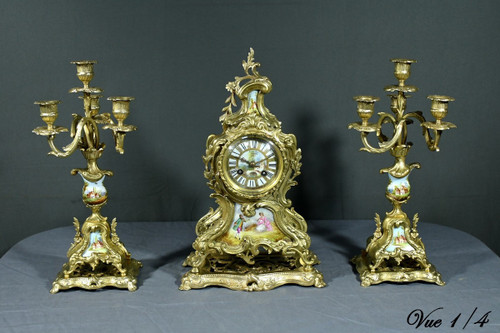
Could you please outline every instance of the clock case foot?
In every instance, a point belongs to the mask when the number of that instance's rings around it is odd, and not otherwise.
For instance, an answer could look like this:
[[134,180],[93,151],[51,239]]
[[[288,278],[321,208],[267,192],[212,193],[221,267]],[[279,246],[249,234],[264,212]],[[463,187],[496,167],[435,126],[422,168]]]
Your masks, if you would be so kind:
[[251,273],[243,274],[215,273],[198,274],[191,272],[186,273],[182,279],[180,290],[186,290],[202,288],[210,286],[219,286],[234,290],[243,291],[267,291],[286,284],[295,284],[303,286],[314,286],[320,288],[326,286],[323,280],[323,275],[315,269],[310,272],[295,271],[266,273],[256,274]]
[[[194,268],[185,274],[181,281],[180,290],[186,290],[204,288],[210,286],[219,286],[234,290],[245,291],[267,291],[286,284],[294,284],[302,286],[312,286],[320,288],[326,286],[322,274],[316,269],[308,265],[302,266],[293,266],[297,258],[288,258],[288,260],[279,255],[266,255],[262,254],[254,258],[255,263],[251,265],[246,264],[243,260],[229,256],[208,260],[206,262],[211,264],[210,267],[203,267],[202,269]],[[191,265],[191,260],[197,255],[193,252],[184,263],[184,266]],[[315,264],[319,262],[314,254]]]

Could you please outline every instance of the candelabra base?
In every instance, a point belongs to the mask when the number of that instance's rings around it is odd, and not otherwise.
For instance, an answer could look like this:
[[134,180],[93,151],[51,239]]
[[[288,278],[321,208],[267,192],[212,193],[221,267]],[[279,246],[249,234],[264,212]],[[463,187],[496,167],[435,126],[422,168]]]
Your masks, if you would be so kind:
[[88,266],[83,267],[78,271],[69,276],[65,276],[65,272],[71,268],[69,263],[64,264],[56,279],[53,283],[50,293],[54,294],[61,290],[64,290],[72,288],[81,288],[89,290],[94,290],[106,287],[113,287],[135,291],[137,288],[137,277],[142,266],[141,262],[132,258],[125,261],[123,265],[124,274],[120,273],[115,267],[109,264],[102,263],[93,270]]
[[364,287],[385,282],[395,282],[400,283],[421,281],[433,283],[442,286],[446,283],[442,281],[441,274],[436,270],[435,266],[430,263],[426,270],[419,267],[385,266],[380,266],[375,269],[371,269],[370,266],[371,259],[364,252],[350,260],[355,265],[358,272],[360,274],[361,284]]

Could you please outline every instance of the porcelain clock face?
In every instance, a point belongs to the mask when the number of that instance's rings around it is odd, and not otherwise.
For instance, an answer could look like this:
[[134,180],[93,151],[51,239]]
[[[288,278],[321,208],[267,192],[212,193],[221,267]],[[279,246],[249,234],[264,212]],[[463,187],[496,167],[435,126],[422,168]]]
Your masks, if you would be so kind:
[[276,183],[280,176],[282,164],[281,155],[273,142],[264,138],[256,136],[245,136],[234,141],[228,148],[226,152],[224,161],[226,173],[230,182],[234,187],[250,191],[254,190],[258,192],[263,189],[267,189]]

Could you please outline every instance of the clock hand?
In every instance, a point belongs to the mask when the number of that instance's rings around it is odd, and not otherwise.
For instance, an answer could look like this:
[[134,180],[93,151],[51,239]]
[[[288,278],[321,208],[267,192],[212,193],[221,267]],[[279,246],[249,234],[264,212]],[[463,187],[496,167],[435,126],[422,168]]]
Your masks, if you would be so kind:
[[270,159],[268,157],[264,157],[264,158],[257,161],[252,162],[255,164],[259,164],[264,161]]
[[257,164],[261,162],[262,161],[249,161],[244,158],[245,157],[240,157],[240,161],[243,161],[244,162],[251,167],[255,167],[256,165]]
[[245,163],[249,165],[251,165],[252,162],[250,162],[244,158],[242,157],[240,157],[239,160],[244,162]]

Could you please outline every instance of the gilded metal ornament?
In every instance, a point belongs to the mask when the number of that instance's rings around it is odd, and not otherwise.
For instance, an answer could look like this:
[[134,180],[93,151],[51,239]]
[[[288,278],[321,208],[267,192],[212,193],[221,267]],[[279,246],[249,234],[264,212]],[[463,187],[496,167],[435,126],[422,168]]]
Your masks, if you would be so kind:
[[102,170],[97,166],[97,161],[101,156],[105,147],[100,141],[98,124],[103,125],[102,129],[110,129],[113,133],[116,149],[120,154],[124,153],[123,146],[126,133],[136,130],[135,126],[125,125],[124,120],[129,116],[129,105],[134,97],[109,97],[113,104],[112,111],[117,123],[113,122],[109,113],[100,114],[99,98],[102,89],[88,86],[93,77],[93,67],[96,61],[71,62],[76,65],[78,78],[83,84],[83,88],[72,88],[69,93],[82,93],[85,116],[74,114],[70,132],[72,142],[60,150],[55,146],[54,140],[56,135],[62,132],[68,132],[67,128],[53,125],[58,116],[58,100],[40,101],[34,103],[39,105],[41,118],[48,125],[32,130],[35,134],[47,137],[51,150],[48,154],[58,157],[67,157],[73,154],[76,150],[80,150],[87,161],[87,168],[79,168],[71,170],[72,175],[80,174],[84,182],[82,197],[84,204],[93,211],[80,228],[80,222],[74,217],[74,224],[76,232],[73,243],[69,249],[67,255],[69,260],[63,266],[52,286],[51,293],[56,293],[61,290],[77,287],[87,289],[97,289],[109,286],[135,291],[137,287],[137,276],[142,265],[139,261],[133,259],[116,234],[117,221],[113,219],[110,225],[106,218],[100,214],[101,207],[107,203],[107,191],[103,184],[105,176],[112,176],[114,172],[107,170]]
[[[425,119],[421,111],[405,113],[408,95],[405,94],[417,91],[417,87],[404,84],[410,75],[410,66],[416,60],[400,59],[391,59],[395,66],[394,76],[399,80],[398,84],[385,87],[385,91],[390,92],[389,97],[391,101],[390,108],[393,114],[382,112],[378,113],[379,117],[376,123],[368,122],[374,111],[374,104],[380,98],[371,96],[356,96],[357,110],[361,122],[349,124],[349,128],[361,132],[361,139],[364,146],[360,150],[372,153],[382,153],[389,151],[395,159],[394,165],[388,168],[381,169],[379,173],[387,173],[389,177],[389,183],[386,189],[386,196],[393,206],[392,211],[387,213],[383,222],[377,213],[375,217],[376,229],[373,235],[367,241],[367,247],[362,253],[351,260],[356,267],[360,275],[361,285],[365,287],[387,281],[396,282],[405,282],[424,281],[444,285],[440,274],[432,264],[428,261],[423,243],[417,230],[418,214],[415,214],[412,223],[400,207],[410,199],[410,185],[408,177],[412,169],[421,167],[419,163],[406,164],[406,157],[412,143],[407,141],[407,126],[415,120],[420,122],[425,140],[430,151],[440,151],[438,146],[442,131],[457,127],[453,124],[442,120],[446,116],[449,102],[454,101],[452,97],[436,95],[427,96],[431,101],[431,114],[436,120],[432,122]],[[378,140],[378,147],[374,147],[368,142],[367,135],[374,132]],[[388,137],[383,134],[382,128],[385,123],[393,129],[392,137]]]
[[[203,159],[205,166],[204,175],[208,181],[208,186],[215,191],[211,195],[219,206],[216,210],[212,209],[198,221],[196,228],[197,238],[193,244],[194,251],[188,256],[183,265],[193,267],[182,278],[180,289],[185,290],[216,285],[236,290],[257,291],[269,290],[285,284],[325,287],[322,274],[313,266],[320,262],[311,250],[306,221],[292,207],[291,201],[285,197],[288,190],[298,183],[294,180],[300,173],[301,150],[297,148],[295,135],[281,132],[281,122],[264,106],[264,94],[271,92],[272,85],[268,78],[259,74],[257,70],[260,64],[254,61],[254,52],[251,48],[247,60],[242,63],[246,75],[228,83],[225,88],[230,92],[220,120],[224,131],[219,135],[210,135],[207,140],[206,153]],[[236,106],[236,96],[241,102],[240,110],[233,113],[232,108]]]

